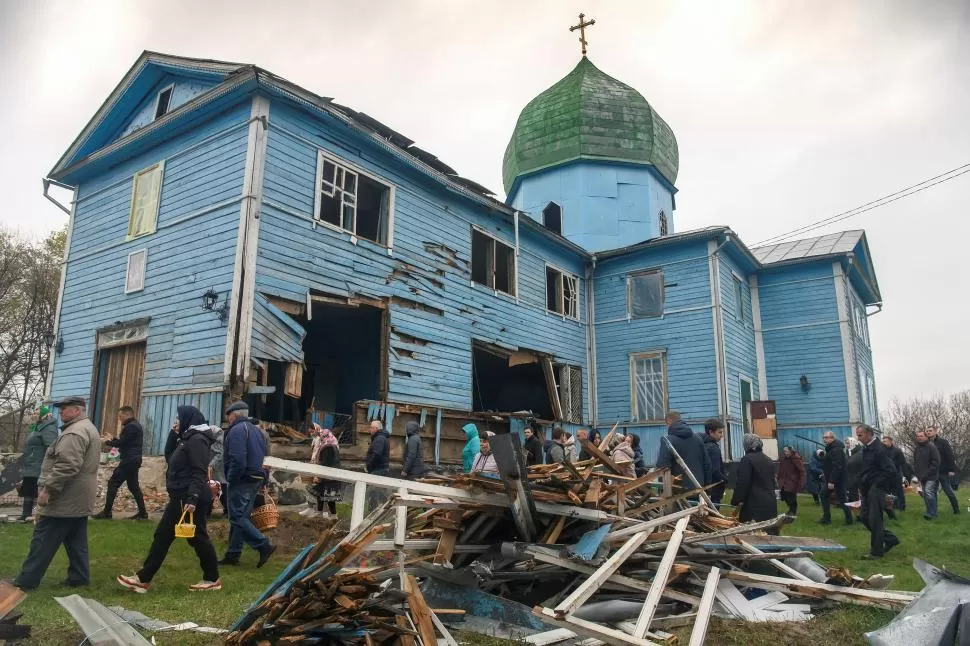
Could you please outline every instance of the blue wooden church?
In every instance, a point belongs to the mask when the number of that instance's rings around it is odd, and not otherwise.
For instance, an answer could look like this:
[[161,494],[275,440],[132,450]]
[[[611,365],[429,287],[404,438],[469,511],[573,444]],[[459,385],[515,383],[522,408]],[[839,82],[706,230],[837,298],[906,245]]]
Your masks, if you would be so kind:
[[469,419],[498,432],[520,430],[530,417],[544,425],[622,427],[641,436],[648,460],[655,454],[667,409],[678,409],[697,429],[711,416],[727,420],[726,457],[741,456],[740,435],[748,429],[784,444],[818,440],[826,428],[845,436],[854,422],[877,422],[877,405],[866,317],[882,303],[864,231],[851,231],[750,249],[726,225],[680,232],[674,218],[679,153],[672,129],[637,91],[599,70],[585,55],[568,75],[524,106],[511,136],[503,164],[505,202],[376,119],[254,66],[144,52],[44,180],[74,190],[48,395],[85,394],[98,427],[113,430],[113,413],[120,404],[135,405],[159,453],[178,404],[191,402],[216,422],[228,397],[244,396],[261,420],[296,424],[311,418],[339,427],[352,444],[372,418],[381,418],[399,436],[407,419],[421,419],[439,462],[457,459]]

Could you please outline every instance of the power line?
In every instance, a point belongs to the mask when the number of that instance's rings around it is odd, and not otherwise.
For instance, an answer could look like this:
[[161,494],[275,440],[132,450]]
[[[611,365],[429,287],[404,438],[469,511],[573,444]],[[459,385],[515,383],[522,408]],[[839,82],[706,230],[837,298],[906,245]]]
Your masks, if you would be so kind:
[[753,247],[771,243],[779,243],[790,237],[821,228],[829,224],[847,219],[912,195],[970,172],[970,163],[968,163],[889,194],[850,209],[781,234],[776,235],[753,244]]

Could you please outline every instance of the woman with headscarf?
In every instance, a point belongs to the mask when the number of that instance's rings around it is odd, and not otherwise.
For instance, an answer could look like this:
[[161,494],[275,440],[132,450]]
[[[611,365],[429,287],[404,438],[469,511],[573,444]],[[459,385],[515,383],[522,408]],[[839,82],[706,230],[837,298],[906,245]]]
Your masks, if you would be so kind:
[[[756,434],[744,434],[743,439],[745,454],[737,467],[737,481],[732,498],[731,505],[740,506],[739,521],[746,522],[770,520],[777,517],[777,502],[775,494],[775,473],[773,461],[762,453],[763,442]],[[778,533],[774,530],[768,530],[768,533]]]
[[821,504],[820,496],[823,492],[821,490],[824,479],[823,463],[825,454],[823,449],[816,449],[812,454],[808,467],[809,477],[806,483],[806,488],[812,496],[816,505]]
[[21,462],[22,480],[19,491],[23,499],[22,513],[19,520],[27,523],[32,517],[35,504],[38,497],[38,482],[44,457],[49,447],[58,437],[58,431],[56,423],[48,406],[41,406],[36,413],[36,419],[30,428]]
[[620,468],[620,475],[636,478],[634,450],[632,444],[632,440],[633,436],[628,434],[618,443],[612,451],[610,457],[613,462]]
[[[341,500],[342,482],[335,480],[320,479],[315,485],[314,490],[317,501],[316,511],[321,517],[336,516],[336,503]],[[339,439],[327,428],[319,429],[320,448],[317,463],[323,466],[333,468],[340,468]],[[328,513],[323,511],[324,502],[328,507]]]
[[185,514],[192,514],[192,521],[195,525],[195,535],[187,540],[197,553],[204,578],[198,583],[189,586],[189,591],[217,591],[222,587],[218,569],[218,558],[207,532],[207,517],[211,499],[211,492],[208,485],[208,476],[216,427],[209,426],[203,414],[195,406],[178,406],[178,417],[169,436],[165,451],[167,464],[166,483],[169,499],[155,533],[151,547],[142,567],[136,574],[129,576],[119,575],[116,580],[122,586],[136,593],[147,593],[153,578],[162,565],[175,538],[175,527]]
[[787,514],[791,516],[797,516],[797,494],[805,484],[806,478],[805,468],[800,454],[791,446],[784,446],[783,454],[779,462],[777,474],[777,480],[781,498],[788,506]]

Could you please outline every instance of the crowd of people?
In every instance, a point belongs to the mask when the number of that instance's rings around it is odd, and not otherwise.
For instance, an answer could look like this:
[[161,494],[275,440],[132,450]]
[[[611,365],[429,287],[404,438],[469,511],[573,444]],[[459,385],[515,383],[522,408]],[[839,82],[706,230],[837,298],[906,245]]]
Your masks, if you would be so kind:
[[[916,486],[924,501],[926,520],[938,518],[938,491],[943,490],[955,515],[961,511],[954,491],[956,466],[951,445],[932,427],[917,431],[911,463],[889,436],[878,439],[874,428],[860,423],[854,437],[841,441],[829,430],[807,465],[793,446],[784,446],[777,464],[763,452],[763,439],[751,433],[743,436],[744,455],[736,467],[731,504],[742,522],[771,520],[778,516],[778,498],[787,505],[787,515],[798,515],[798,493],[806,489],[823,511],[819,523],[830,524],[833,504],[843,511],[845,525],[854,524],[853,508],[871,535],[869,558],[878,558],[900,543],[883,519],[905,509],[907,485]],[[252,513],[270,478],[262,463],[269,452],[269,436],[250,418],[247,404],[239,400],[226,408],[227,429],[209,423],[199,409],[180,405],[165,447],[167,502],[142,567],[132,575],[119,575],[116,582],[134,592],[147,593],[176,536],[176,526],[189,517],[195,533],[188,541],[198,557],[203,579],[189,588],[193,591],[221,590],[220,567],[239,565],[246,544],[258,554],[256,567],[263,567],[277,548],[251,522]],[[103,438],[86,414],[84,399],[70,396],[53,404],[60,412],[60,433],[50,407],[40,407],[25,446],[22,468],[23,521],[36,520],[30,549],[15,583],[24,590],[35,590],[62,544],[68,556],[67,586],[90,584],[87,518],[108,519],[121,486],[127,485],[138,508],[133,520],[149,518],[137,479],[142,463],[143,430],[129,405],[117,410],[121,434]],[[666,467],[682,491],[704,488],[714,504],[721,506],[728,480],[720,449],[726,425],[718,418],[706,421],[703,433],[695,433],[676,410],[666,414],[667,433],[658,445],[656,467]],[[607,455],[624,477],[634,478],[648,472],[638,434],[613,431],[606,439],[595,429],[578,429],[574,434],[555,426],[545,439],[542,427],[534,423],[525,428],[523,448],[527,465],[572,462]],[[466,423],[461,465],[466,473],[499,474],[491,443],[495,434]],[[427,474],[420,423],[406,423],[400,477],[414,480]],[[369,424],[371,440],[364,460],[367,473],[386,476],[390,473],[390,435],[379,419]],[[339,469],[340,442],[330,429],[311,424],[311,462]],[[343,482],[321,478],[310,487],[317,504],[301,512],[304,516],[335,516]],[[117,448],[120,460],[108,482],[104,509],[94,515],[98,468],[103,448]],[[206,526],[217,499],[230,522],[229,546],[219,560]],[[380,504],[382,490],[371,486],[367,505]]]
[[[194,533],[187,541],[199,559],[203,579],[189,586],[190,591],[216,591],[222,588],[219,566],[238,566],[245,544],[258,554],[256,568],[265,565],[277,548],[252,524],[251,515],[257,499],[264,491],[269,477],[262,464],[269,453],[269,438],[249,417],[248,405],[237,401],[226,408],[227,430],[209,424],[202,412],[194,406],[179,406],[165,446],[167,503],[141,568],[132,575],[117,575],[117,583],[134,592],[146,593],[175,540],[178,524],[194,525]],[[24,502],[21,519],[35,524],[27,556],[14,584],[27,592],[37,588],[62,544],[69,558],[66,585],[74,587],[91,584],[88,518],[110,519],[117,492],[126,483],[139,510],[131,519],[143,520],[149,517],[138,482],[138,471],[142,465],[143,431],[130,406],[122,406],[117,412],[122,431],[117,437],[102,436],[87,415],[84,398],[70,396],[52,404],[59,410],[60,433],[48,406],[38,408],[37,421],[29,435],[22,463],[23,479],[19,486]],[[221,561],[208,534],[207,522],[216,500],[220,500],[230,523],[228,547]],[[120,460],[109,480],[104,509],[94,515],[102,450],[117,448]]]

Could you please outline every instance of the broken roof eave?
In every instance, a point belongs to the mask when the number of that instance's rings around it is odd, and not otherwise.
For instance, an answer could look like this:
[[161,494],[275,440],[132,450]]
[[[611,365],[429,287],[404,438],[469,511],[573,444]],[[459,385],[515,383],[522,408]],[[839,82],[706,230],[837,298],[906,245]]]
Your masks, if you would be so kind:
[[145,50],[139,57],[114,89],[108,96],[60,158],[48,174],[51,179],[60,174],[72,164],[73,158],[93,134],[128,90],[146,66],[153,62],[168,67],[217,74],[230,74],[234,71],[247,66],[240,64],[220,61],[173,56]]

